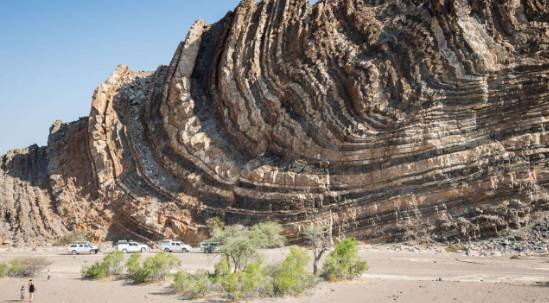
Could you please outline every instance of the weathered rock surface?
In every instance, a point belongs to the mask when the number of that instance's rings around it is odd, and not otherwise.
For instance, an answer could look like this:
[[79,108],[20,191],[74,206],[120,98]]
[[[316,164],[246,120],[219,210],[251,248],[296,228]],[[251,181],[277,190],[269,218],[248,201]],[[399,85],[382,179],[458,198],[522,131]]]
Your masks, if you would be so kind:
[[326,0],[313,5],[306,0],[245,1],[216,24],[195,23],[170,64],[152,73],[132,72],[122,65],[95,91],[90,116],[69,124],[55,123],[47,148],[34,147],[12,152],[2,158],[0,177],[0,236],[9,241],[50,240],[68,230],[83,230],[98,239],[130,235],[152,239],[175,236],[194,243],[205,236],[204,220],[215,215],[229,222],[249,224],[263,220],[275,220],[287,225],[288,235],[296,237],[301,227],[313,221],[331,223],[335,232],[378,241],[400,241],[427,237],[439,241],[492,237],[523,226],[549,209],[549,133],[549,9],[546,0],[463,1],[459,0],[400,1]]

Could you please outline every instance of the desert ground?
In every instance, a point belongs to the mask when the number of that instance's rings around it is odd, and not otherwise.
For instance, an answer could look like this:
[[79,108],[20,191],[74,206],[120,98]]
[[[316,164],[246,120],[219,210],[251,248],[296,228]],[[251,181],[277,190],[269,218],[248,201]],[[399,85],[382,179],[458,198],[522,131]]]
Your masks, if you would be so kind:
[[[297,303],[360,302],[483,302],[481,303],[549,302],[549,257],[533,256],[524,256],[514,260],[507,256],[490,257],[468,256],[461,253],[449,253],[442,248],[420,249],[404,246],[362,246],[360,253],[369,263],[370,269],[359,281],[336,283],[323,283],[299,297],[290,297],[275,299],[260,299],[249,302],[293,302]],[[127,285],[124,281],[82,281],[79,276],[80,269],[85,262],[91,263],[102,258],[103,254],[74,256],[67,255],[63,248],[38,248],[34,250],[10,249],[0,249],[0,262],[20,257],[41,256],[53,262],[49,268],[52,280],[47,280],[45,272],[34,279],[37,289],[35,303],[61,303],[184,302],[182,298],[169,290],[169,282],[151,284],[140,286]],[[203,269],[211,269],[216,261],[216,256],[193,252],[184,254],[176,254],[181,258],[183,268],[190,270]],[[26,285],[26,279],[0,279],[0,302],[18,302],[20,285]],[[281,260],[287,253],[286,249],[266,250],[261,252],[270,263]],[[225,302],[219,298],[206,298],[198,302]]]

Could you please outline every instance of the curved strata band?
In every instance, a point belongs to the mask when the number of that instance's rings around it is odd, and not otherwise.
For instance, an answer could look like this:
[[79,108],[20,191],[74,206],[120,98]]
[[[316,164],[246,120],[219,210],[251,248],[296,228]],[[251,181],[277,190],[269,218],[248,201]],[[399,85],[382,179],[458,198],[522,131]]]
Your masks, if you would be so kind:
[[[48,147],[20,150],[3,157],[0,179],[1,236],[18,242],[41,237],[50,239],[67,230],[80,229],[100,239],[129,234],[150,239],[175,236],[195,243],[206,236],[205,219],[218,215],[229,223],[249,224],[273,219],[286,225],[288,236],[297,238],[302,227],[313,221],[331,225],[335,232],[384,242],[426,238],[438,240],[485,238],[527,224],[533,217],[549,210],[548,134],[549,100],[549,10],[544,1],[531,0],[479,1],[443,0],[409,1],[325,0],[312,5],[306,0],[246,1],[212,26],[198,20],[178,48],[171,63],[152,73],[131,71],[121,65],[95,92],[90,116],[70,124],[56,123],[52,128]],[[36,209],[27,215],[22,209]]]

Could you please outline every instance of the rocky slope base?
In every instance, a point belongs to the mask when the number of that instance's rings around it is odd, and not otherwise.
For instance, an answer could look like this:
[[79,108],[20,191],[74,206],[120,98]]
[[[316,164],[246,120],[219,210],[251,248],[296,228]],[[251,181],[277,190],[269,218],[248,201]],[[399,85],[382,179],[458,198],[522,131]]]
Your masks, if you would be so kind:
[[549,8],[545,0],[441,0],[413,1],[325,0],[312,5],[306,0],[246,0],[216,24],[195,23],[169,65],[150,73],[134,72],[122,65],[95,91],[90,116],[68,124],[55,122],[47,146],[9,152],[0,162],[0,237],[9,242],[50,241],[69,230],[83,230],[96,239],[130,236],[145,239],[176,237],[195,243],[206,236],[205,219],[218,215],[228,223],[248,223],[274,219],[286,225],[288,235],[296,239],[302,226],[315,222],[332,226],[334,233],[378,241],[403,241],[426,237],[437,241],[470,240],[501,235],[511,229],[520,228],[549,209],[549,133]]

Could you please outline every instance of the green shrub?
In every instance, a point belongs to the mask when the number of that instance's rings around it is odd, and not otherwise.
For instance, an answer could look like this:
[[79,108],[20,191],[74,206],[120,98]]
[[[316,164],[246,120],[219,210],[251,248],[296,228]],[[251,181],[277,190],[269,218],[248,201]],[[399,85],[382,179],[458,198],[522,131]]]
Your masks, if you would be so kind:
[[101,261],[97,261],[99,262],[96,262],[90,266],[86,265],[86,264],[82,266],[81,273],[81,278],[84,279],[97,280],[101,279],[105,279],[109,277],[109,268],[107,263]]
[[220,277],[219,282],[224,292],[226,297],[234,301],[238,301],[242,298],[242,294],[239,281],[240,279],[240,273],[238,272],[236,273],[232,272]]
[[258,297],[273,296],[273,287],[272,278],[268,276],[266,272],[263,267],[261,262],[257,262],[248,265],[241,274],[241,285],[242,292],[245,297]]
[[265,272],[262,261],[258,260],[256,262],[248,264],[242,271],[233,272],[225,265],[228,263],[221,260],[216,266],[216,274],[211,279],[212,282],[217,283],[227,298],[234,300],[239,300],[245,298],[272,296],[272,280]]
[[141,258],[141,254],[137,253],[138,254],[132,254],[129,258],[126,263],[126,265],[128,273],[128,279],[134,283],[139,284],[139,283],[143,283],[146,281],[147,277],[149,274],[143,270],[140,260]]
[[310,257],[306,249],[298,247],[291,247],[289,256],[281,263],[272,267],[270,271],[273,281],[273,293],[276,295],[281,296],[290,294],[294,296],[303,292],[314,284],[313,275],[307,271],[307,266],[310,261]]
[[172,287],[173,289],[182,294],[188,299],[194,299],[206,296],[210,286],[210,282],[208,274],[206,271],[202,271],[192,274],[184,271],[180,271],[176,273]]
[[8,264],[8,276],[13,277],[34,277],[38,273],[42,271],[52,263],[45,258],[39,257],[35,257],[31,258],[21,258],[12,260]]
[[180,260],[176,257],[170,254],[164,253],[159,253],[154,256],[146,259],[143,265],[144,268],[150,271],[152,280],[160,280],[165,279],[169,272],[181,264]]
[[103,260],[96,262],[90,266],[84,265],[81,270],[81,277],[84,279],[105,279],[110,277],[113,275],[121,275],[123,271],[123,267],[124,255],[122,252],[112,252],[103,258]]
[[141,268],[140,257],[141,259],[141,254],[137,253],[135,254],[131,254],[126,263],[126,267],[128,272],[130,275],[135,272]]
[[359,276],[368,269],[368,264],[358,256],[358,242],[353,239],[348,239],[340,242],[328,256],[324,264],[321,276],[328,281],[332,281],[353,279]]
[[165,279],[169,272],[178,266],[179,266],[180,262],[178,258],[172,255],[162,252],[146,259],[142,265],[139,264],[139,256],[132,259],[131,257],[127,264],[129,276],[128,277],[134,284],[138,284],[153,281],[157,281]]
[[4,278],[4,277],[8,276],[9,271],[9,267],[8,264],[4,263],[0,263],[0,278]]
[[17,277],[21,276],[23,269],[22,270],[22,265],[19,259],[17,259],[9,261],[8,266],[8,276],[11,277]]
[[214,277],[225,275],[230,273],[231,272],[231,268],[230,263],[227,259],[228,258],[221,258],[214,266]]
[[109,271],[109,275],[121,275],[123,272],[124,268],[123,264],[124,260],[124,254],[121,252],[115,251],[108,254],[108,255],[104,257],[103,262],[107,264],[108,266]]
[[276,248],[284,246],[286,241],[285,237],[282,235],[283,227],[279,224],[275,222],[264,222],[256,225],[251,228],[251,237],[256,241],[258,248]]

